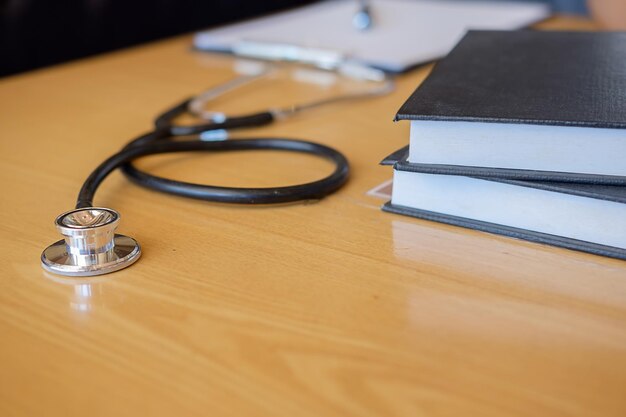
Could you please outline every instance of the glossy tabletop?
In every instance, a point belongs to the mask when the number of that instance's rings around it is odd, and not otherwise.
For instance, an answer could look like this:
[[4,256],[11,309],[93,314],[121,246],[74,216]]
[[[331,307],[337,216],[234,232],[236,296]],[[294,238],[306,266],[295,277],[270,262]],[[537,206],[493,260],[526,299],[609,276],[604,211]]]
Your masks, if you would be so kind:
[[[506,238],[381,212],[382,199],[366,193],[391,178],[391,168],[377,165],[382,158],[408,142],[408,123],[392,123],[394,113],[431,68],[427,66],[399,78],[397,91],[383,98],[326,106],[267,127],[241,132],[240,137],[267,136],[309,139],[335,147],[346,155],[352,166],[350,181],[342,190],[320,201],[259,207],[244,207],[175,198],[138,187],[116,172],[103,183],[94,203],[118,210],[123,215],[119,231],[140,241],[143,257],[129,269],[96,278],[64,278],[43,272],[39,259],[42,249],[59,238],[52,223],[57,214],[72,208],[79,188],[91,169],[134,137],[150,129],[153,116],[182,98],[232,77],[232,58],[189,52],[190,37],[183,37],[0,80],[0,168],[2,221],[0,227],[0,416],[626,416],[626,262]],[[244,152],[232,154],[184,154],[143,158],[140,165],[168,177],[212,184],[262,186],[293,184],[325,176],[333,167],[313,157],[275,152]],[[266,79],[214,104],[232,112],[255,110],[357,87],[343,83],[325,88],[287,81],[288,76]],[[589,28],[585,22],[561,18],[542,24],[550,28]]]

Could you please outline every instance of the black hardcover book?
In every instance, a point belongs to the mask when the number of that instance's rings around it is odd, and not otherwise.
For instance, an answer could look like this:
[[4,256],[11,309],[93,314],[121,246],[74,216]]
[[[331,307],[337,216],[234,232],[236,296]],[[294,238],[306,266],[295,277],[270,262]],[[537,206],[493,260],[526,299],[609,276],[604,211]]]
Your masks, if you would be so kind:
[[409,98],[399,111],[396,120],[411,120],[410,162],[465,167],[463,173],[483,175],[466,169],[477,168],[503,169],[498,176],[561,181],[626,184],[626,33],[553,32],[524,30],[520,31],[470,31]]
[[445,167],[425,164],[413,164],[406,161],[406,147],[386,158],[382,164],[394,164],[394,178],[392,200],[384,206],[383,210],[396,213],[560,247],[626,260],[626,186],[545,181],[525,181],[500,178],[470,177],[450,174]]

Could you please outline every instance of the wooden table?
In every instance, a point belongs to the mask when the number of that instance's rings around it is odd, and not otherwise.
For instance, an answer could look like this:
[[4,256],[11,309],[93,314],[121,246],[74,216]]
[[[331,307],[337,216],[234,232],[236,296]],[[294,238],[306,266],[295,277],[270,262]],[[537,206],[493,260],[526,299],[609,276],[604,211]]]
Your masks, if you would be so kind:
[[[114,172],[96,195],[96,204],[120,210],[123,216],[120,232],[136,237],[144,248],[142,260],[127,270],[93,279],[60,278],[43,272],[38,261],[43,248],[59,238],[51,222],[58,213],[71,209],[81,182],[96,165],[133,137],[151,128],[151,117],[186,95],[231,77],[230,59],[190,53],[188,36],[1,80],[0,107],[2,206],[0,274],[0,416],[544,416],[626,416],[626,262],[505,238],[380,212],[382,200],[365,193],[391,177],[391,169],[377,165],[380,159],[408,142],[408,123],[392,123],[393,114],[428,71],[428,67],[399,78],[397,92],[382,98],[321,108],[272,126],[240,134],[306,138],[336,147],[351,160],[352,176],[345,189],[319,202],[263,207],[230,206],[177,198],[141,189]],[[163,176],[227,185],[275,185],[317,179],[332,167],[311,157],[251,152],[227,155],[181,155],[144,158],[140,164]],[[310,86],[270,79],[219,103],[222,109],[247,111],[327,92]],[[583,28],[590,25],[571,19],[558,19],[542,26]]]

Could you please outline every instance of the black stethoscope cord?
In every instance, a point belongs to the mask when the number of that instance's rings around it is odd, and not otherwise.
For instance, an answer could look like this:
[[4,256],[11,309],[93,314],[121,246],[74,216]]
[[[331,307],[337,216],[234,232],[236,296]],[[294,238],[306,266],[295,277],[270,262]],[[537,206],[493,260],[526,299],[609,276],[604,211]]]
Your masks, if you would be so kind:
[[[77,199],[76,208],[92,207],[95,193],[102,181],[115,169],[120,168],[127,177],[137,184],[154,190],[185,197],[218,202],[248,204],[262,204],[281,203],[312,199],[319,199],[337,190],[347,181],[349,174],[348,161],[341,153],[327,146],[303,140],[275,138],[230,139],[221,141],[202,141],[198,135],[206,131],[221,130],[259,126],[271,123],[275,116],[270,112],[263,112],[251,115],[231,118],[219,123],[209,123],[187,126],[171,124],[173,119],[186,111],[189,100],[185,100],[158,116],[155,121],[155,130],[133,140],[120,151],[107,159],[94,170],[84,183]],[[311,154],[330,160],[335,164],[335,170],[328,176],[319,180],[303,184],[283,187],[255,188],[224,187],[191,183],[155,176],[137,168],[131,161],[144,156],[167,153],[196,151],[211,152],[228,152],[243,150],[278,150]],[[173,141],[176,136],[185,136],[185,141]]]
[[227,130],[250,127],[258,127],[272,123],[275,119],[274,115],[268,111],[261,112],[243,116],[230,117],[221,122],[213,122],[194,125],[173,125],[173,119],[185,113],[186,113],[192,98],[189,98],[176,105],[162,113],[155,119],[154,123],[156,131],[161,131],[173,136],[177,136],[192,135],[214,130]]

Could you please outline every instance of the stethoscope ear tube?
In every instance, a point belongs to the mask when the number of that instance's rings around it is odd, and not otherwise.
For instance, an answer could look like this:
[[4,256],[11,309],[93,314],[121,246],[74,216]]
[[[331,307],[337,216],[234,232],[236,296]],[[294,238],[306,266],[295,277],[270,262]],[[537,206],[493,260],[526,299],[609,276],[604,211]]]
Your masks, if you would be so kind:
[[[136,184],[159,191],[190,198],[227,203],[252,204],[267,204],[291,202],[302,200],[319,199],[337,190],[347,181],[349,174],[349,165],[347,159],[339,152],[327,146],[307,141],[281,138],[236,139],[214,142],[205,142],[197,140],[178,142],[158,139],[154,136],[152,141],[127,147],[109,158],[93,171],[80,190],[76,206],[80,208],[93,206],[93,198],[98,187],[108,174],[120,166],[124,174]],[[335,170],[325,178],[304,184],[280,187],[262,188],[249,188],[227,187],[189,183],[156,176],[140,170],[130,162],[135,159],[144,156],[156,154],[197,151],[212,152],[230,152],[244,150],[278,150],[305,153],[322,157],[335,163]],[[146,136],[138,138],[145,140]]]
[[186,99],[177,105],[159,115],[154,122],[156,130],[168,136],[179,136],[194,135],[213,130],[227,130],[251,127],[257,127],[269,124],[274,121],[274,114],[269,111],[265,111],[253,114],[226,118],[218,122],[214,122],[191,125],[177,125],[173,124],[173,119],[179,116],[187,111],[191,99]]
[[158,153],[197,151],[220,152],[228,152],[246,150],[278,150],[311,154],[322,157],[331,161],[335,164],[335,169],[330,175],[319,180],[299,185],[265,188],[249,188],[227,187],[189,183],[156,176],[140,170],[131,163],[124,164],[122,170],[127,177],[137,184],[145,187],[180,196],[209,201],[227,203],[250,204],[268,204],[292,202],[302,200],[320,199],[340,188],[347,181],[349,174],[349,167],[348,162],[342,154],[332,148],[312,142],[292,139],[265,138],[263,139],[239,139],[215,142],[163,142],[147,148],[141,156]]
[[[186,99],[164,112],[155,119],[155,130],[133,140],[120,151],[109,158],[94,170],[81,187],[75,208],[92,207],[95,193],[101,182],[114,170],[121,167],[125,175],[136,184],[159,191],[186,197],[218,202],[246,204],[264,204],[281,203],[312,199],[319,199],[337,190],[348,180],[349,166],[347,159],[339,152],[327,146],[303,140],[280,138],[234,139],[210,142],[202,141],[197,134],[213,130],[223,130],[264,125],[272,122],[275,118],[271,112],[266,112],[231,118],[222,122],[188,126],[172,124],[172,120],[186,111],[190,99]],[[332,174],[320,180],[293,186],[265,188],[242,188],[195,184],[154,176],[137,168],[132,162],[136,158],[154,154],[195,151],[212,152],[239,151],[237,150],[279,150],[311,154],[331,160],[336,166]],[[188,136],[186,141],[172,141],[175,136]]]

